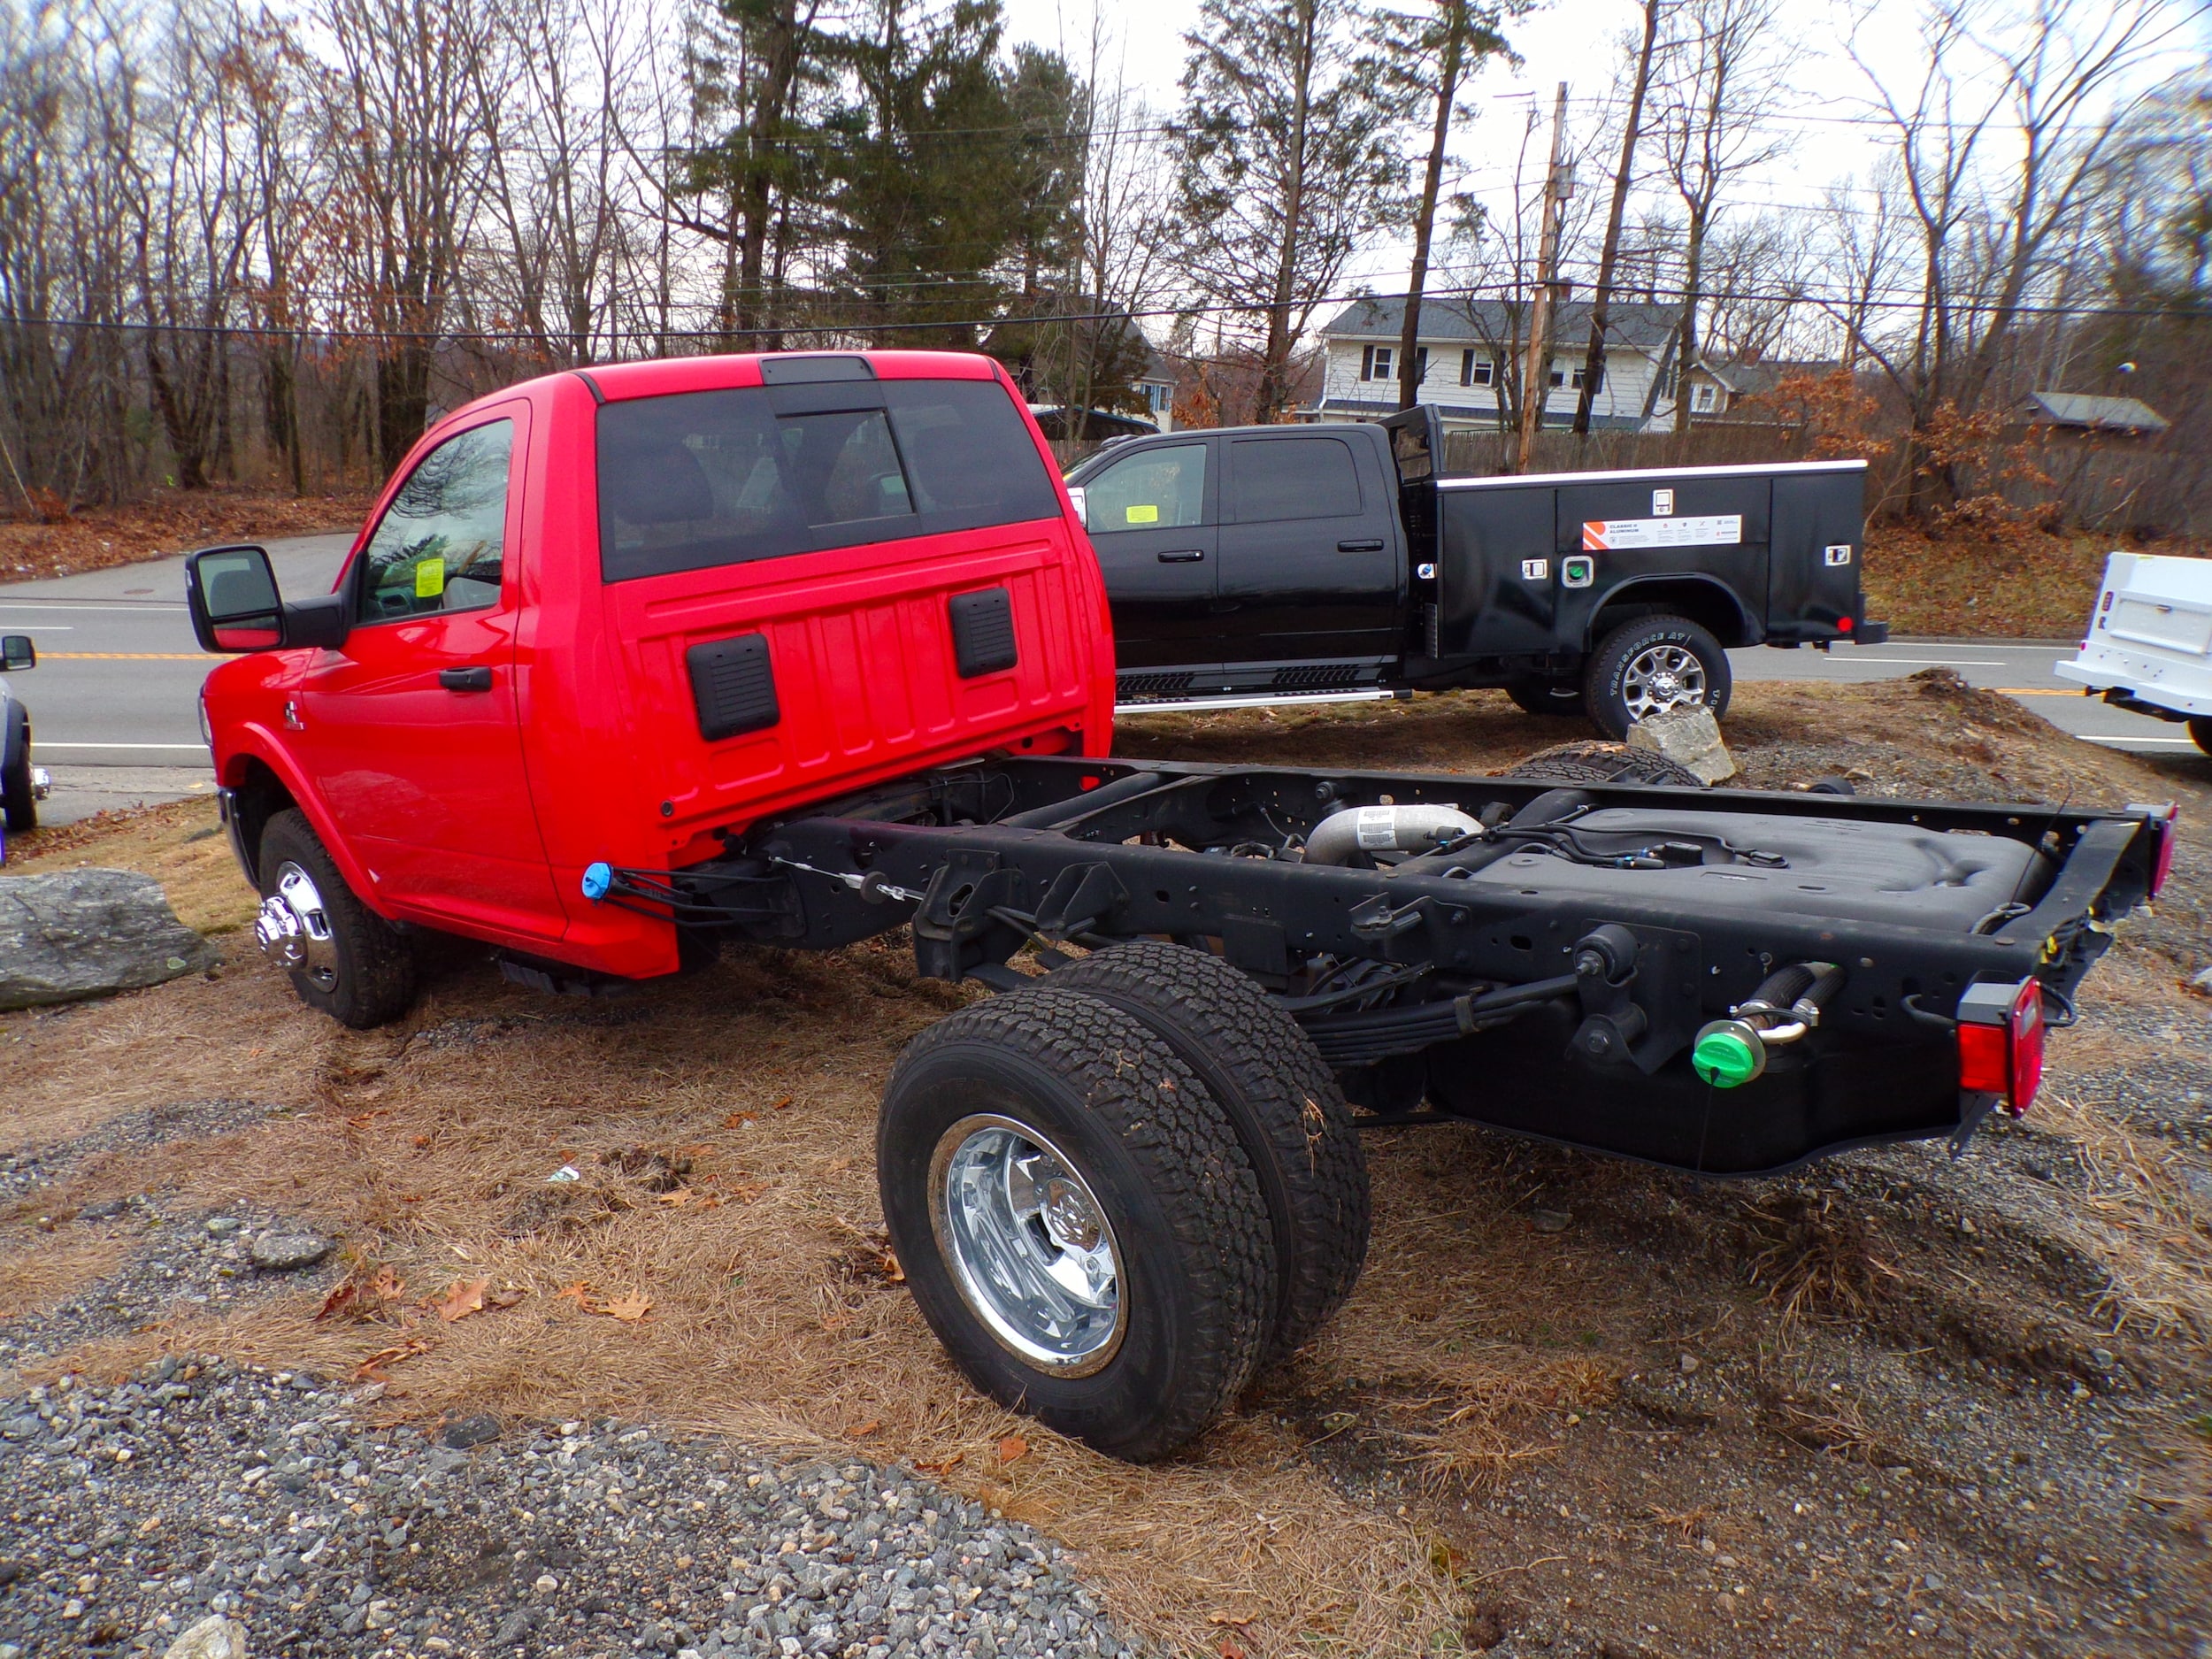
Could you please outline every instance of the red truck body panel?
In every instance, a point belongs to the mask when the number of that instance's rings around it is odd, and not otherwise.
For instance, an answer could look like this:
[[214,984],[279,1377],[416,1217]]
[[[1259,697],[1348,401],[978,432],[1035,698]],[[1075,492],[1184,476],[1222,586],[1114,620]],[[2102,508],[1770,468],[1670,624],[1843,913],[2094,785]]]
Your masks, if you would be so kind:
[[[1016,406],[1060,503],[1057,516],[606,581],[602,578],[596,413],[603,404],[762,385],[758,357],[703,357],[564,372],[502,391],[457,411],[426,433],[388,484],[336,583],[349,592],[373,529],[423,457],[470,427],[512,422],[503,571],[495,606],[357,625],[342,648],[257,652],[215,669],[205,691],[220,780],[239,787],[260,761],[299,803],[356,892],[380,913],[603,972],[640,978],[675,968],[674,930],[663,921],[581,901],[578,883],[589,863],[671,870],[720,852],[719,833],[925,768],[991,752],[1105,754],[1111,738],[1113,658],[1104,583],[1044,442],[1004,373],[981,356],[902,351],[864,354],[877,380],[995,380]],[[755,633],[766,637],[780,718],[765,728],[713,741],[703,735],[685,660],[689,648]],[[956,665],[948,601],[992,588],[1008,592],[1018,651],[1010,668],[964,677]],[[440,684],[441,670],[490,669],[489,690],[456,692]]]

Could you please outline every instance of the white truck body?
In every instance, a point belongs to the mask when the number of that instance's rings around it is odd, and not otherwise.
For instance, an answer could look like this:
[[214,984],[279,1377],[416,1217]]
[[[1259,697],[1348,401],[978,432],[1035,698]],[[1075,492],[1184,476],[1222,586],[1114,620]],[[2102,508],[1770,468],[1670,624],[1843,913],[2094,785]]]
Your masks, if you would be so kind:
[[2108,556],[2101,592],[2077,657],[2054,664],[2056,675],[2106,694],[2110,702],[2172,719],[2212,719],[2212,559],[2115,552]]

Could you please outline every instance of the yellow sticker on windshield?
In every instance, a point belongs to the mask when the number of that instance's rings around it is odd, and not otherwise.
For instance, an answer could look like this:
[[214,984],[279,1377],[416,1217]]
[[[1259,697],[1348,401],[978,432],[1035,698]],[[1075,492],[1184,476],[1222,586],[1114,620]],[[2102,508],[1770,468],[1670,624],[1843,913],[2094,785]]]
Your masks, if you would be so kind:
[[1154,524],[1159,521],[1159,509],[1156,504],[1131,505],[1125,509],[1125,522],[1133,524]]
[[417,598],[433,598],[442,595],[445,584],[445,571],[442,557],[431,557],[417,565],[414,574],[414,592]]

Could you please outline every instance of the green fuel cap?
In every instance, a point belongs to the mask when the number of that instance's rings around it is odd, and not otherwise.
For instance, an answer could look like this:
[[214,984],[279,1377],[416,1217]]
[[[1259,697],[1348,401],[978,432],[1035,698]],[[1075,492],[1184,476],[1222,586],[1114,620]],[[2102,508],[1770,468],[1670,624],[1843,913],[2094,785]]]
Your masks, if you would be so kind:
[[1699,1077],[1716,1088],[1733,1088],[1749,1081],[1763,1069],[1763,1056],[1742,1032],[1724,1025],[1710,1027],[1700,1033],[1694,1045],[1692,1064]]

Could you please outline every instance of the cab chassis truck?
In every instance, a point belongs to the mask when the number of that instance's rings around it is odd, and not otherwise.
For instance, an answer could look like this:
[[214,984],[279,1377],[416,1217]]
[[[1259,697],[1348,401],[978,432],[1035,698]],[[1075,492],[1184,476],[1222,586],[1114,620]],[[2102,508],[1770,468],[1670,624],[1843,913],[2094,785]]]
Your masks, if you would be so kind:
[[413,995],[412,933],[431,930],[483,941],[512,978],[546,991],[595,993],[700,966],[722,941],[822,950],[907,927],[922,973],[994,991],[910,1043],[887,1086],[877,1170],[889,1236],[922,1312],[964,1373],[991,1395],[1120,1458],[1162,1457],[1227,1411],[1261,1368],[1306,1343],[1349,1294],[1369,1245],[1364,1128],[1463,1121],[1709,1176],[1753,1176],[1872,1142],[1970,1136],[1991,1111],[2029,1110],[2045,1048],[2121,917],[2159,890],[2174,849],[2170,807],[2106,811],[1658,787],[1609,772],[1493,777],[1118,761],[1110,757],[1114,670],[1105,592],[1076,513],[1011,383],[987,358],[917,352],[687,359],[565,373],[491,396],[434,426],[390,484],[330,595],[285,603],[258,547],[207,549],[188,562],[187,596],[204,646],[234,655],[202,693],[234,852],[264,898],[255,937],[308,1002],[357,1027],[397,1018]]

